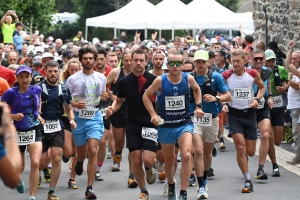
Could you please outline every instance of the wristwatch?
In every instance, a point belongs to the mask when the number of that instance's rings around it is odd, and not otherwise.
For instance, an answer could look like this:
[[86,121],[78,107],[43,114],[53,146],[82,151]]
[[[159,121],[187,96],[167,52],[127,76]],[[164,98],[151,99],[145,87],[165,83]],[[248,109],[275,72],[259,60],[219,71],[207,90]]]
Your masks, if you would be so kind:
[[198,103],[200,104],[196,104],[196,107],[202,108],[202,103]]
[[220,101],[220,97],[219,96],[215,96],[215,97],[218,103]]

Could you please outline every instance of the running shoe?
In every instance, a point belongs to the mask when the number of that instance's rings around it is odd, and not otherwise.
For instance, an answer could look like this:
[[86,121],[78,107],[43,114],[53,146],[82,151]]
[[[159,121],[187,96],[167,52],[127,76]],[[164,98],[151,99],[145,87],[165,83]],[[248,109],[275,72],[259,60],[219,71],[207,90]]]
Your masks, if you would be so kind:
[[165,172],[160,172],[158,176],[159,181],[163,181],[166,180],[166,176]]
[[163,195],[166,197],[168,196],[168,187],[169,189],[167,178],[164,185]]
[[87,189],[85,193],[85,199],[97,199],[97,196],[95,195],[93,190],[91,189]]
[[29,197],[29,200],[35,200],[35,198],[36,197],[33,196]]
[[215,157],[217,156],[217,149],[215,145],[214,144],[212,151],[212,156]]
[[96,181],[104,181],[104,180],[101,175],[100,171],[96,171],[95,178]]
[[62,153],[62,159],[64,163],[67,163],[68,162],[70,158],[66,158]]
[[253,192],[253,186],[251,182],[251,180],[247,180],[246,182],[245,180],[245,185],[243,189],[242,188],[242,193],[249,193]]
[[54,192],[53,190],[49,192],[48,191],[48,196],[47,200],[60,200]]
[[156,162],[155,165],[156,168],[158,172],[164,172],[164,165],[159,163],[160,162]]
[[37,188],[40,188],[41,187],[42,179],[40,175]]
[[78,189],[78,185],[77,187],[75,180],[69,180],[68,183],[68,188],[71,189]]
[[50,175],[51,172],[49,168],[46,168],[43,170],[44,174],[44,178],[47,183],[50,183],[51,173]]
[[106,159],[111,159],[112,157],[111,151],[108,149],[106,157]]
[[72,166],[74,158],[75,157],[72,157],[69,165],[69,170],[72,170]]
[[226,148],[225,143],[223,137],[220,138],[220,143],[219,150],[225,150]]
[[286,161],[286,163],[292,165],[300,163],[300,159],[297,159],[295,156],[294,158],[288,161]]
[[197,200],[204,199],[208,199],[208,195],[206,191],[205,186],[202,186],[199,188]]
[[113,154],[113,159],[115,163],[120,163],[122,159],[122,154],[119,155]]
[[181,162],[181,157],[177,157],[177,162]]
[[179,198],[177,199],[180,200],[187,200],[187,194],[180,194]]
[[154,168],[153,167],[149,169],[146,171],[146,179],[148,184],[153,184],[155,182],[156,178],[156,174]]
[[113,163],[113,167],[111,169],[112,172],[117,172],[121,170],[120,165],[119,163]]
[[142,192],[142,194],[141,192],[138,200],[149,200],[149,194],[146,194]]
[[263,168],[258,168],[257,174],[256,174],[255,178],[261,180],[268,180],[268,177],[266,173],[265,173]]
[[77,162],[75,166],[75,171],[78,176],[81,176],[83,172],[83,163],[79,163]]
[[175,191],[175,187],[174,189],[170,188],[168,190],[168,196],[167,194],[168,200],[177,200],[176,192]]
[[25,185],[23,181],[21,179],[19,183],[19,184],[16,188],[17,191],[21,194],[25,192]]
[[278,166],[274,168],[273,167],[272,177],[280,177],[280,172]]
[[211,165],[208,171],[208,177],[210,177],[214,176],[214,169],[212,167]]
[[208,179],[204,180],[203,181],[206,192],[208,191],[207,180]]
[[189,186],[195,186],[196,185],[196,181],[195,176],[192,176],[190,177]]
[[138,185],[136,181],[134,179],[128,178],[128,188],[134,188],[138,187]]

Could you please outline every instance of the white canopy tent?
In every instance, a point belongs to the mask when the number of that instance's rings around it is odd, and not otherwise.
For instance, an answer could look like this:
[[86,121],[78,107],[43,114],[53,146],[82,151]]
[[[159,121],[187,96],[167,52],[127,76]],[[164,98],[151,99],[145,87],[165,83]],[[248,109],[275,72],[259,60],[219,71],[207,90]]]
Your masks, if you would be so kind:
[[87,38],[87,27],[90,26],[95,27],[99,27],[114,28],[114,37],[116,37],[116,29],[145,29],[147,28],[145,18],[146,20],[146,16],[152,15],[155,8],[155,6],[146,0],[133,0],[125,6],[118,10],[108,14],[96,17],[86,19],[86,31],[85,38]]

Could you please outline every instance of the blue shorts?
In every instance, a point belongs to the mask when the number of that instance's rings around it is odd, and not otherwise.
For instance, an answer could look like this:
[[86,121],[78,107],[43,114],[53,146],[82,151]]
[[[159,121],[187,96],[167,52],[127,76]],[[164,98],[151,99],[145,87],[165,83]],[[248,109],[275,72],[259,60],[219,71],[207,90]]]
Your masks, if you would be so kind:
[[178,143],[178,140],[181,135],[186,132],[191,132],[189,133],[193,134],[194,126],[193,122],[189,121],[189,122],[179,127],[170,128],[166,128],[158,126],[158,141],[163,144],[173,144]]
[[96,139],[100,141],[103,135],[104,131],[103,116],[102,118],[101,111],[100,113],[97,109],[94,119],[86,119],[80,118],[78,117],[79,113],[78,112],[74,112],[77,126],[76,129],[72,129],[72,134],[75,145],[76,146],[82,146],[87,143],[85,142],[89,139]]

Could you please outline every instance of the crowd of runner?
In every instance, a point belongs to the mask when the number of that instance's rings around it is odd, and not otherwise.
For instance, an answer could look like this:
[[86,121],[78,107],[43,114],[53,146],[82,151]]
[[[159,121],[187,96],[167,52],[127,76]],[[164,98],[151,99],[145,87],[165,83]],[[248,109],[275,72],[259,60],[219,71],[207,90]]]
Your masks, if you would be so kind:
[[[98,199],[93,189],[94,181],[104,181],[101,171],[105,158],[114,160],[110,170],[120,172],[124,145],[128,148],[129,174],[127,183],[129,188],[140,188],[139,200],[149,200],[151,192],[147,188],[147,184],[154,184],[157,176],[160,181],[166,181],[162,193],[170,200],[187,200],[187,187],[198,185],[195,190],[199,199],[208,199],[208,176],[214,176],[212,157],[216,155],[216,143],[219,143],[219,150],[226,150],[223,134],[226,125],[235,144],[237,162],[245,180],[241,192],[246,193],[254,192],[248,167],[248,157],[255,154],[258,129],[260,134],[259,160],[255,179],[263,181],[269,179],[264,167],[268,154],[273,165],[272,176],[279,177],[280,173],[276,160],[275,145],[279,146],[283,139],[285,116],[287,111],[291,112],[295,146],[295,157],[286,163],[293,164],[300,163],[299,124],[300,107],[299,73],[300,52],[294,52],[294,41],[289,42],[290,49],[284,62],[285,55],[279,50],[276,42],[272,41],[266,45],[261,41],[254,44],[254,38],[248,35],[227,41],[221,35],[208,41],[203,33],[196,42],[189,36],[184,38],[176,37],[170,41],[156,39],[157,33],[152,34],[152,40],[141,41],[137,32],[133,43],[129,42],[125,34],[110,41],[102,42],[95,38],[90,42],[82,40],[80,31],[73,42],[56,39],[55,46],[52,37],[47,38],[47,42],[28,46],[24,44],[19,52],[14,43],[6,42],[0,45],[1,63],[7,63],[7,66],[0,66],[0,83],[1,107],[3,112],[2,123],[12,132],[3,131],[0,146],[0,162],[9,163],[1,167],[1,177],[5,184],[15,189],[20,193],[25,193],[25,185],[22,179],[26,151],[30,154],[29,200],[34,200],[38,189],[42,183],[42,175],[49,184],[47,200],[59,200],[55,190],[61,171],[61,161],[70,163],[71,174],[66,187],[73,189],[78,189],[75,178],[83,174],[84,163],[87,158],[87,186],[85,192],[85,199]],[[179,160],[181,162],[179,182],[174,179]],[[15,180],[6,178],[5,173],[14,173]],[[17,157],[22,160],[14,162]],[[13,148],[18,146],[19,151]]]

